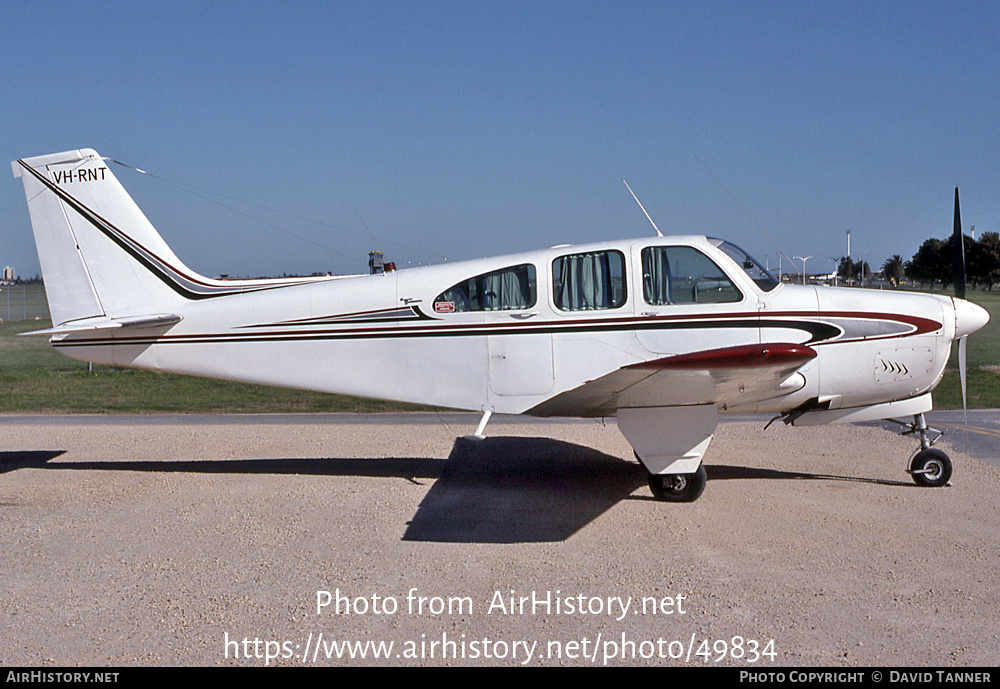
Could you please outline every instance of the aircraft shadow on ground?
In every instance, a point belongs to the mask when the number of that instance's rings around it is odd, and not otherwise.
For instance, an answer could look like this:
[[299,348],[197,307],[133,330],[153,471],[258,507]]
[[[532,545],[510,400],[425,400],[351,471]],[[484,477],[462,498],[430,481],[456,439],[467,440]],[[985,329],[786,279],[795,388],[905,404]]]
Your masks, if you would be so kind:
[[590,448],[547,438],[491,437],[483,440],[457,439],[438,479],[428,492],[402,538],[413,541],[501,543],[564,541],[647,482],[645,471],[637,463],[610,456]]
[[843,481],[893,486],[899,486],[919,488],[915,483],[895,480],[808,473],[725,465],[705,464],[708,481],[729,480],[804,480]]
[[[482,440],[457,438],[447,459],[418,457],[241,459],[237,460],[124,460],[51,462],[66,452],[62,450],[0,452],[0,475],[21,468],[43,468],[51,470],[74,470],[335,476],[350,476],[403,479],[418,484],[423,479],[434,480],[404,532],[403,541],[490,543],[551,542],[564,541],[624,499],[654,500],[648,491],[632,495],[646,484],[646,471],[636,462],[608,455],[588,447],[548,438],[492,437]],[[712,480],[794,480],[849,481],[886,485],[916,487],[905,482],[713,464],[706,464],[710,491]]]
[[49,461],[65,454],[65,450],[38,450],[34,451],[6,451],[0,452],[0,474],[23,468],[41,468],[46,466]]
[[304,458],[224,460],[129,460],[81,461],[50,463],[50,460],[62,455],[66,451],[22,451],[18,452],[0,452],[0,474],[22,468],[44,468],[52,470],[83,470],[221,474],[258,474],[336,476],[359,476],[393,478],[402,478],[416,483],[420,479],[432,479],[438,476],[445,461],[437,458],[332,458],[326,459]]
[[583,446],[545,438],[493,437],[480,441],[457,438],[448,458],[310,458],[214,460],[121,460],[52,462],[65,451],[0,452],[0,474],[22,468],[40,468],[59,471],[121,471],[158,473],[231,474],[261,474],[398,478],[420,484],[422,478],[435,480],[406,528],[403,540],[416,541],[505,543],[562,541],[646,484],[645,471],[638,463],[611,456]]
[[[646,470],[637,463],[608,455],[586,447],[546,438],[493,437],[482,441],[458,438],[439,478],[428,492],[404,535],[404,540],[450,542],[504,543],[563,541],[619,502],[626,499],[655,500],[647,491],[632,495],[637,489],[646,485]],[[917,487],[911,483],[856,477],[827,475],[722,465],[706,465],[710,491],[712,480],[798,480],[843,481]],[[683,509],[688,505],[673,505]]]

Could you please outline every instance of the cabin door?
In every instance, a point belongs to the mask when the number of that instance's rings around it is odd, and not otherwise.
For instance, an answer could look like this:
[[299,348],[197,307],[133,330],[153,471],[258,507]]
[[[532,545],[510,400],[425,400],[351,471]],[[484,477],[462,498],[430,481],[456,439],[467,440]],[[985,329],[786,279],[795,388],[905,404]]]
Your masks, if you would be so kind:
[[531,322],[539,316],[523,314],[489,314],[487,319],[493,327],[488,335],[489,377],[490,391],[501,396],[539,395],[549,392],[554,384],[554,372],[552,346],[552,334],[546,333],[530,332]]

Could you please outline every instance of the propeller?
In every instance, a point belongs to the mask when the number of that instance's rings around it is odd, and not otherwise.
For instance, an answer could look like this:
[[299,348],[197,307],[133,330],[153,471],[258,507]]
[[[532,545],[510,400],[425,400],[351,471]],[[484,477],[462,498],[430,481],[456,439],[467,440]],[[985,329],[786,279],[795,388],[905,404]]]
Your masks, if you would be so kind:
[[966,430],[968,434],[967,379],[967,342],[968,336],[984,327],[989,319],[989,314],[985,309],[966,300],[966,277],[964,247],[964,238],[961,228],[958,188],[955,189],[954,231],[952,239],[955,295],[953,300],[955,311],[955,331],[958,341],[958,359]]
[[[955,192],[954,219],[952,241],[953,272],[954,280],[955,298],[964,300],[966,296],[966,271],[964,251],[964,241],[960,217],[959,190],[957,186]],[[958,350],[959,368],[964,411],[967,415],[967,341],[968,335],[962,335],[958,341]]]
[[953,273],[956,298],[966,299],[966,274],[964,250],[964,240],[961,227],[959,203],[959,190],[956,186],[955,193],[954,222],[952,240]]
[[958,347],[958,353],[961,387],[963,402],[963,409],[967,414],[967,343],[968,335],[959,338]]

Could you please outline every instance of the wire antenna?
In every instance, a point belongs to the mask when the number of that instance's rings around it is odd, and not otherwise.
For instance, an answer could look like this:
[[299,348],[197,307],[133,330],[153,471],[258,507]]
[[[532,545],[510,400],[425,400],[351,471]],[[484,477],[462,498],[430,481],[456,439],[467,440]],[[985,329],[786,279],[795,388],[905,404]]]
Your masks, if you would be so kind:
[[650,216],[637,197],[631,189],[624,177],[622,180],[625,185],[647,218],[654,228],[656,232],[658,237],[664,237],[660,231]]
[[775,246],[776,250],[794,265],[792,260],[781,248],[778,244],[764,228],[750,213],[719,179],[697,155],[694,155],[696,159],[726,192],[740,208],[770,241]]
[[[175,187],[207,202],[218,206],[312,245],[352,261],[357,258],[342,253],[325,244],[317,242],[250,214],[244,212],[210,197],[209,195],[232,201],[262,210],[271,212],[359,237],[366,237],[364,233],[348,229],[334,224],[305,217],[297,214],[263,205],[164,177],[111,158],[106,158],[106,160]],[[390,242],[395,246],[418,252],[437,259],[448,260],[445,256],[398,242]],[[367,236],[374,240],[374,236],[362,219],[362,223],[368,232]]]
[[368,232],[369,235],[375,244],[377,250],[381,251],[381,247],[379,245],[377,240],[372,233],[363,219],[359,212],[355,208],[355,211],[359,218],[362,224]]

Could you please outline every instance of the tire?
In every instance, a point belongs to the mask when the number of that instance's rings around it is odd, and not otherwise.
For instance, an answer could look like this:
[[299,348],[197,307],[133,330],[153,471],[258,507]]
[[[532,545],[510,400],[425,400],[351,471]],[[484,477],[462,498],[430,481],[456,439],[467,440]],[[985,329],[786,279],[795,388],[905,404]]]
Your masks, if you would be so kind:
[[707,483],[707,474],[703,464],[699,466],[696,472],[688,474],[648,474],[648,485],[655,498],[662,501],[673,502],[693,502],[701,496]]
[[921,451],[913,458],[909,470],[913,479],[918,485],[928,487],[939,487],[947,485],[952,475],[953,468],[951,460],[946,453],[937,449],[930,448]]

